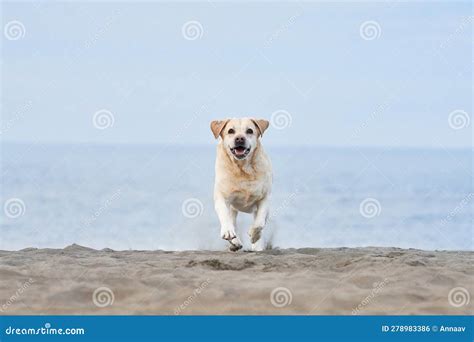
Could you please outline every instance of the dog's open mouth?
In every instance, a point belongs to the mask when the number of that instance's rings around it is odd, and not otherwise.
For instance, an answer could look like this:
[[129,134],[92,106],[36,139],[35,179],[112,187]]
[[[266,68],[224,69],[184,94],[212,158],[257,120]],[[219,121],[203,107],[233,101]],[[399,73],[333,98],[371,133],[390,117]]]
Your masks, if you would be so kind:
[[230,149],[233,155],[238,159],[242,159],[246,157],[249,153],[250,152],[250,148],[246,148],[245,146],[237,146],[235,147]]

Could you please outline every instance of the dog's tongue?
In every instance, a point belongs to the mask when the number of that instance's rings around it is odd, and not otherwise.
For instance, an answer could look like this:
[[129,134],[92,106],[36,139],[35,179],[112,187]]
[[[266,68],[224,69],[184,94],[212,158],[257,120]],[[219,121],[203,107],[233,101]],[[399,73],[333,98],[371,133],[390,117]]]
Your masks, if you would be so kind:
[[243,155],[245,152],[245,148],[243,147],[239,147],[235,148],[235,153],[238,155]]

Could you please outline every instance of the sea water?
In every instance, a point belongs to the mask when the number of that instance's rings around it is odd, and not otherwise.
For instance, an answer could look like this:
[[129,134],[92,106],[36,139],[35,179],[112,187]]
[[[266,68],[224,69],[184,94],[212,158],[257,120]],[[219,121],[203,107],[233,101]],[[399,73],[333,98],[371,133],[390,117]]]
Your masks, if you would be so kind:
[[[74,243],[94,248],[183,250],[188,249],[224,249],[227,243],[219,237],[220,226],[213,207],[213,191],[215,146],[127,145],[61,145],[4,143],[2,147],[1,174],[1,196],[2,212],[0,234],[0,249],[15,250],[28,247],[61,248]],[[387,246],[424,249],[473,250],[472,218],[474,198],[472,183],[473,150],[373,148],[358,148],[284,147],[270,146],[266,149],[272,161],[274,177],[271,212],[266,234],[274,247],[286,248],[311,247],[340,247]],[[251,215],[239,214],[238,231],[248,248],[247,232],[251,223]]]

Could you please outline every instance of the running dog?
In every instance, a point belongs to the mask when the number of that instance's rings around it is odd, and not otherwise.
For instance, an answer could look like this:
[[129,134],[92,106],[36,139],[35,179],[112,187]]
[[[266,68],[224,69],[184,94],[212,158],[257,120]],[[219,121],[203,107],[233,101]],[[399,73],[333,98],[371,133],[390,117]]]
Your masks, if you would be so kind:
[[236,233],[236,219],[238,212],[253,213],[253,223],[248,232],[252,246],[252,250],[257,251],[263,250],[264,246],[262,231],[269,215],[269,200],[272,183],[272,168],[271,163],[262,146],[261,138],[270,124],[267,120],[248,118],[236,118],[231,119],[211,121],[210,127],[215,138],[220,140],[217,146],[217,156],[215,166],[215,179],[214,196],[215,208],[221,225],[220,236],[230,242],[230,251],[236,251],[242,248],[242,243]]

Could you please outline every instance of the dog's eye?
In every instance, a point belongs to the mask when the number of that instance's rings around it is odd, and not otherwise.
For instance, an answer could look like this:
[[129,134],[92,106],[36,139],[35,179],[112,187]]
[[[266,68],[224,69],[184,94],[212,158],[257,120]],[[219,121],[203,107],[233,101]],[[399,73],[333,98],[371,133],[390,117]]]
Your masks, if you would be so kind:
[[254,133],[252,129],[248,128],[250,129],[247,129],[246,133],[249,134],[253,134]]
[[228,134],[234,134],[235,132],[235,130],[233,129],[229,129],[228,132]]

